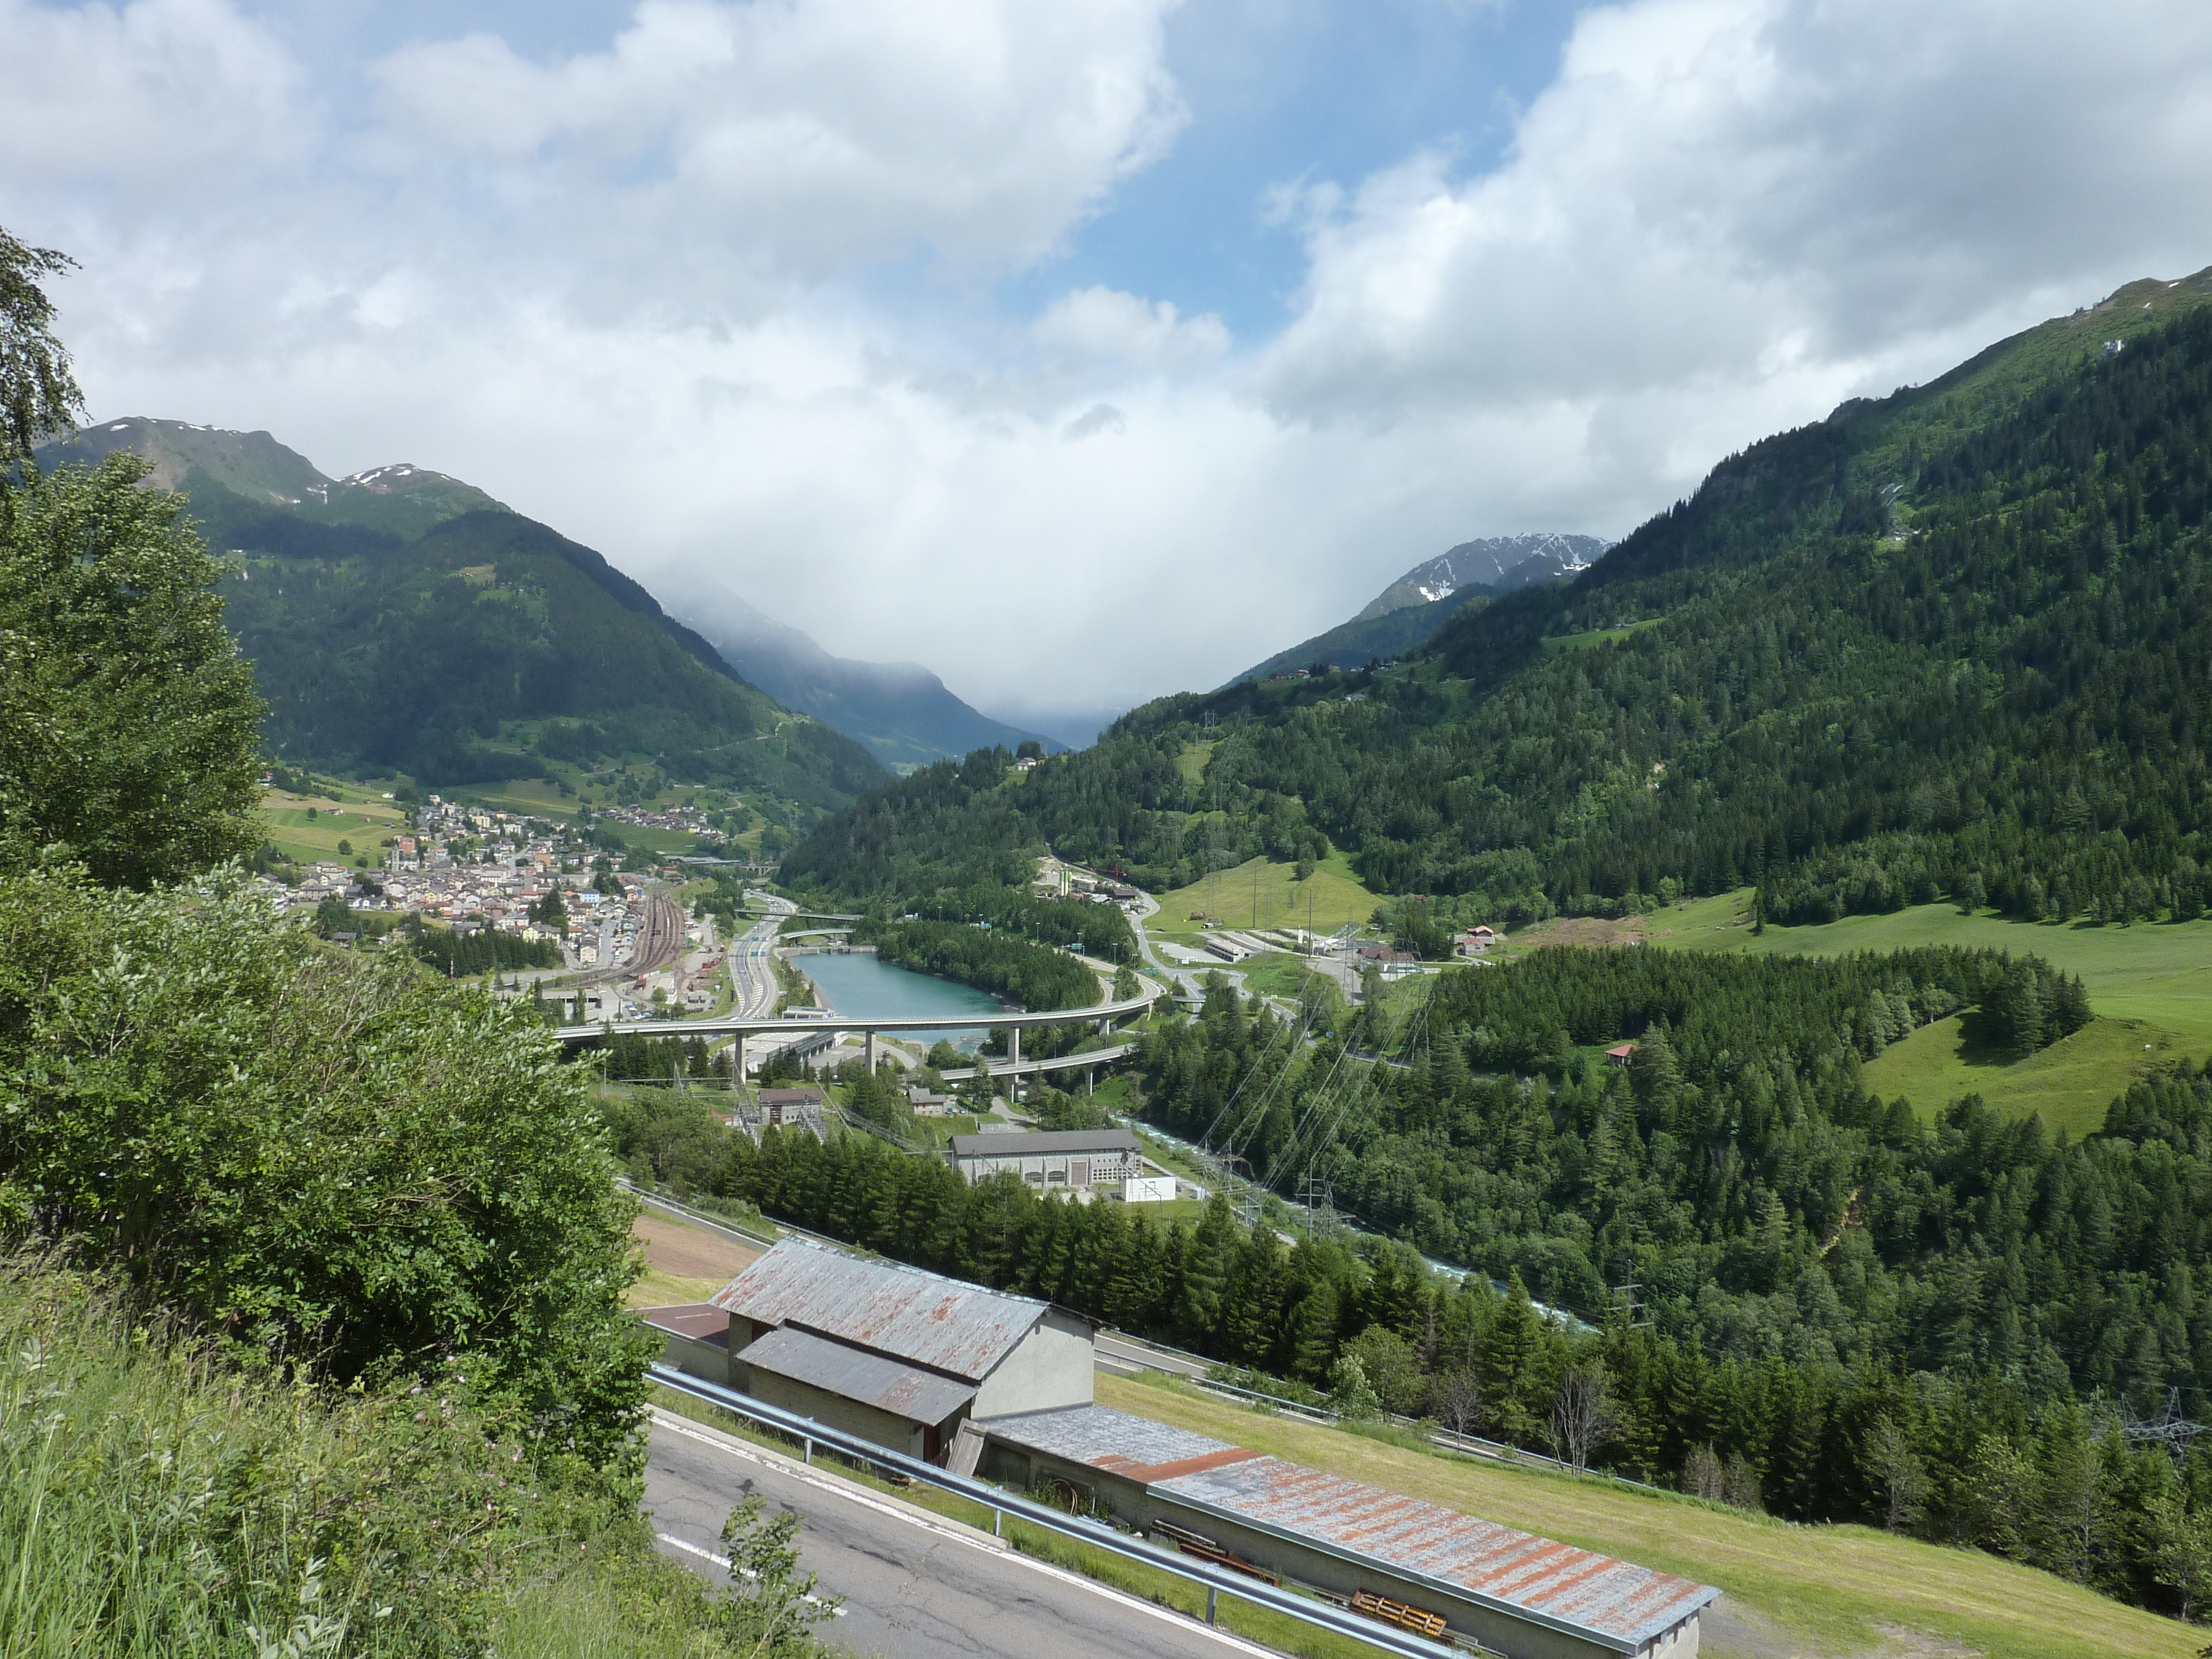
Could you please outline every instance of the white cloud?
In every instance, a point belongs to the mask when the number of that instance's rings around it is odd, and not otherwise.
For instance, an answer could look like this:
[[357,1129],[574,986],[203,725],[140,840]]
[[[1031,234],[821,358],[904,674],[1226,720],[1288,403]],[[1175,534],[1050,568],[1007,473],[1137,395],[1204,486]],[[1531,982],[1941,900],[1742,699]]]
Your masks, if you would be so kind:
[[1192,368],[1209,364],[1225,355],[1231,345],[1229,331],[1218,317],[1209,314],[1182,319],[1172,301],[1152,301],[1099,285],[1064,295],[1041,315],[1032,330],[1033,337],[1049,352],[1084,363],[1117,362],[1138,370]]
[[706,570],[847,653],[927,661],[959,693],[995,710],[1090,709],[1212,683],[1345,617],[1403,568],[1468,536],[1544,527],[1621,533],[1743,441],[1945,367],[2002,333],[2145,273],[2179,274],[2212,258],[2212,16],[2196,5],[1975,0],[1633,0],[1582,15],[1553,85],[1529,104],[1504,163],[1470,176],[1439,154],[1274,193],[1306,256],[1292,318],[1276,338],[1244,342],[1175,299],[1086,283],[1017,315],[992,299],[994,276],[1044,262],[1183,119],[1163,56],[1162,0],[756,0],[644,4],[600,50],[536,60],[489,34],[400,48],[370,68],[375,98],[361,123],[262,26],[222,0],[144,0],[122,9],[1,3],[0,111],[0,224],[85,260],[59,297],[94,409],[270,429],[335,473],[404,459],[466,477],[653,580]]
[[76,186],[101,193],[125,212],[144,212],[186,200],[197,205],[236,195],[240,177],[296,173],[307,165],[310,126],[300,108],[305,88],[295,64],[264,31],[222,0],[138,0],[118,9],[104,4],[64,10],[15,0],[0,0],[0,153],[17,188],[54,193]]
[[1258,381],[1274,408],[1296,418],[1395,421],[1443,407],[1536,398],[1633,398],[1668,391],[1696,401],[1784,383],[1862,380],[1894,364],[1925,367],[2064,295],[2203,260],[2212,176],[2212,10],[2146,0],[2097,9],[2048,0],[1966,0],[1935,8],[1904,0],[1644,0],[1583,15],[1554,83],[1528,109],[1504,166],[1460,180],[1435,156],[1414,156],[1342,196],[1309,193],[1291,207],[1305,215],[1310,269],[1298,316],[1269,354]]
[[388,165],[444,168],[505,212],[571,239],[594,240],[593,221],[659,264],[674,246],[763,275],[811,281],[922,246],[957,262],[1024,262],[1042,256],[1123,177],[1160,155],[1184,116],[1161,61],[1164,0],[939,0],[647,1],[606,51],[533,64],[491,35],[404,47],[377,64]]

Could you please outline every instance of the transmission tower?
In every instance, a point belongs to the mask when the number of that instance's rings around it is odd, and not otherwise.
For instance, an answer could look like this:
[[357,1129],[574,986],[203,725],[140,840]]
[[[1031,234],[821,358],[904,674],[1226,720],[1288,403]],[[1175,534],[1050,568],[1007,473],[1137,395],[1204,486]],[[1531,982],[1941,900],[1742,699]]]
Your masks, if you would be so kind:
[[2182,1414],[2179,1388],[2171,1388],[2167,1392],[2162,1410],[2155,1419],[2139,1416],[2124,1397],[2121,1402],[2122,1431],[2124,1438],[2132,1443],[2160,1444],[2178,1462],[2183,1456],[2196,1437],[2212,1431],[2212,1426],[2187,1419]]

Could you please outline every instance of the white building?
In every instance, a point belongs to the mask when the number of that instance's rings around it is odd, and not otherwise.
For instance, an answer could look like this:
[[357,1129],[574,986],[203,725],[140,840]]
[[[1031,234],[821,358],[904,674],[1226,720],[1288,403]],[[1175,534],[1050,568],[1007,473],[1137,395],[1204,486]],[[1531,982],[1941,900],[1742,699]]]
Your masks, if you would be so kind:
[[954,1136],[951,1159],[970,1184],[1010,1171],[1041,1189],[1087,1190],[1097,1187],[1119,1192],[1123,1181],[1146,1174],[1136,1136],[1127,1129],[997,1133]]

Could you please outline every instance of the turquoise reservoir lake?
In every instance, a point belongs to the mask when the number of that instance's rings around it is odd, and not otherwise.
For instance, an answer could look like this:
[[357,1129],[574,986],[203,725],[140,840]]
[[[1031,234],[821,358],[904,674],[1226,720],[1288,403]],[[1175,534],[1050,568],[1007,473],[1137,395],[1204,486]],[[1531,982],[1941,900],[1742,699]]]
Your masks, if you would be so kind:
[[[844,1019],[921,1018],[936,1014],[964,1016],[1001,1012],[1003,1005],[998,997],[964,985],[881,963],[873,953],[856,952],[847,954],[827,953],[798,957],[792,963],[816,986],[819,1002]],[[964,1050],[972,1049],[986,1033],[979,1029],[899,1032],[900,1038],[930,1045],[942,1036]]]

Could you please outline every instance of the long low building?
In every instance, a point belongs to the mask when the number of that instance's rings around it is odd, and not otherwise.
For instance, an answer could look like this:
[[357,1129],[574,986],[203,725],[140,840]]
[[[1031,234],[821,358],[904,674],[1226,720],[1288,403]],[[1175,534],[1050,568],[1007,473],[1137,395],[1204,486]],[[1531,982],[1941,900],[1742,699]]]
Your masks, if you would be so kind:
[[786,1237],[706,1303],[649,1310],[646,1321],[664,1334],[668,1361],[689,1371],[917,1457],[944,1462],[967,1420],[1088,1403],[1093,1397],[1096,1327],[1081,1316],[1047,1304],[801,1239]]
[[1124,1181],[1146,1173],[1136,1135],[1126,1127],[1092,1130],[981,1133],[952,1137],[951,1160],[970,1184],[1009,1172],[1044,1190],[1087,1190],[1097,1187],[1118,1194]]
[[1516,1659],[1695,1659],[1701,1611],[1721,1594],[1712,1587],[1548,1540],[1366,1484],[1093,1404],[994,1419],[984,1425],[983,1474],[1019,1489],[1053,1482],[1159,1539],[1328,1593],[1418,1629],[1423,1615],[1443,1620],[1443,1632]]

